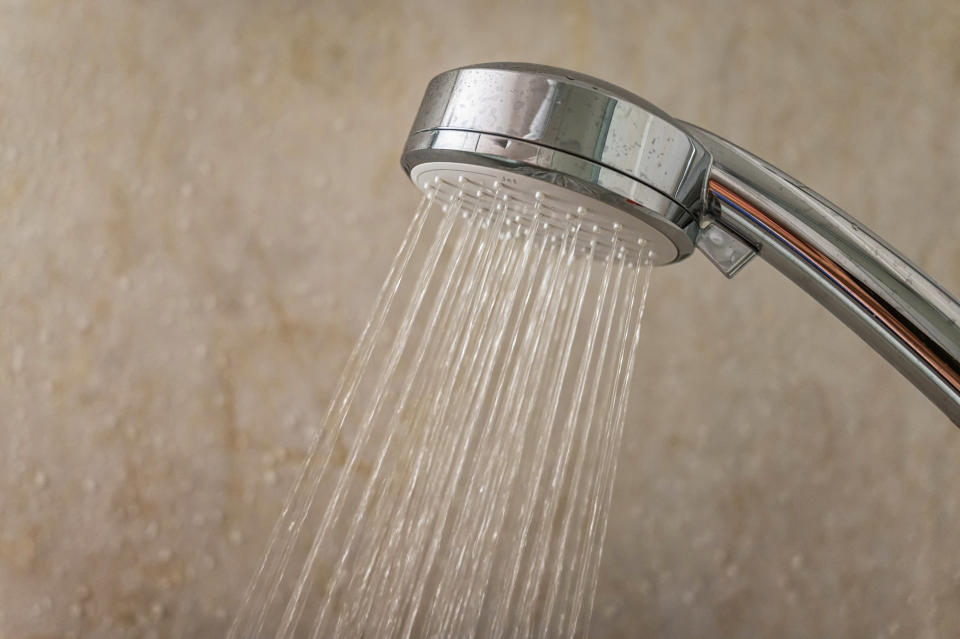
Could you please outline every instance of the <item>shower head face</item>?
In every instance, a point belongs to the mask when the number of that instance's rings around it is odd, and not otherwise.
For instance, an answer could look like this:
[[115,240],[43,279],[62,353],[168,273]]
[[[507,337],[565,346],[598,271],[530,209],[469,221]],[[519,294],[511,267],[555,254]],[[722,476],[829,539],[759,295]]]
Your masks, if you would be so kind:
[[438,75],[429,84],[404,149],[401,163],[416,185],[424,190],[432,184],[455,184],[464,180],[483,188],[508,192],[510,197],[532,207],[535,193],[540,193],[539,201],[554,204],[558,209],[582,211],[605,231],[621,228],[644,239],[656,265],[673,263],[691,254],[699,231],[698,221],[711,158],[702,146],[663,112],[641,98],[598,79],[552,67],[512,63],[492,63],[455,69]]

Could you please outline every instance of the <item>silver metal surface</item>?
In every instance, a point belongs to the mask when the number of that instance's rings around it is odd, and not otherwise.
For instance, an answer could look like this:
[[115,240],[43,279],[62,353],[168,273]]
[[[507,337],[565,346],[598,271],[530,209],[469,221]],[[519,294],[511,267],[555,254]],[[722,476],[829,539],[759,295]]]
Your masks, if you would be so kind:
[[693,211],[702,208],[702,181],[709,167],[709,156],[695,139],[678,127],[666,114],[635,95],[603,82],[572,72],[536,65],[501,63],[454,69],[431,80],[403,152],[402,163],[409,175],[415,165],[427,162],[472,163],[515,171],[585,194],[622,210],[670,237],[675,253],[661,263],[684,259],[692,252],[698,229]]
[[812,295],[882,355],[942,409],[956,424],[960,422],[960,304],[934,281],[858,221],[790,177],[738,147],[706,131],[692,128],[714,157],[709,184],[727,188],[736,198],[720,194],[711,213],[719,224],[758,247],[759,255]]
[[409,175],[426,163],[466,165],[491,175],[508,171],[594,199],[638,222],[635,231],[654,235],[651,245],[659,248],[658,265],[683,260],[697,246],[721,272],[732,278],[756,254],[793,280],[850,327],[938,405],[951,420],[960,425],[960,303],[885,242],[828,201],[751,154],[706,131],[674,119],[641,98],[602,81],[565,70],[528,64],[496,63],[460,68],[439,75],[430,82],[403,152],[402,164]]

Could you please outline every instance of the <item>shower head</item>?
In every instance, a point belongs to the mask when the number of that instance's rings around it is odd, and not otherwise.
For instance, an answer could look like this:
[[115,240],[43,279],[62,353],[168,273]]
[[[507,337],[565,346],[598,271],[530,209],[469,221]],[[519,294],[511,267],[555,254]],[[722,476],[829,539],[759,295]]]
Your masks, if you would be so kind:
[[467,183],[535,207],[552,204],[591,218],[600,236],[616,228],[643,240],[654,265],[665,265],[687,258],[696,246],[728,277],[732,277],[757,255],[785,274],[853,329],[940,407],[956,423],[960,424],[960,302],[858,221],[806,187],[751,154],[709,132],[673,118],[636,95],[598,79],[558,68],[520,63],[490,63],[459,68],[439,74],[428,85],[400,161],[415,184],[426,191],[433,185]]
[[691,254],[699,231],[696,215],[702,201],[709,158],[704,148],[661,111],[634,94],[588,76],[545,66],[514,63],[497,63],[466,67],[442,73],[430,82],[403,152],[402,165],[416,184],[424,189],[434,180],[466,179],[489,188],[494,184],[521,199],[539,192],[546,201],[581,210],[609,224],[617,223],[643,237],[656,265],[678,261]]

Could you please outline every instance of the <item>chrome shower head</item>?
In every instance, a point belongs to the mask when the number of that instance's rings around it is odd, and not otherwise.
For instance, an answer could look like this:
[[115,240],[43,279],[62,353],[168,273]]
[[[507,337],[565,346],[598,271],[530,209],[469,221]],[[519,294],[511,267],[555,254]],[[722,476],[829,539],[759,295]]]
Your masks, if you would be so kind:
[[699,230],[695,213],[701,206],[710,158],[702,146],[674,123],[666,114],[637,96],[596,79],[560,69],[530,64],[498,63],[466,67],[442,73],[430,82],[403,152],[402,165],[416,184],[424,189],[433,179],[450,181],[464,178],[484,186],[508,189],[515,198],[529,198],[539,191],[545,200],[585,211],[601,223],[618,224],[642,237],[658,265],[680,261],[692,252]]
[[503,191],[522,203],[555,202],[559,209],[575,209],[596,221],[600,237],[615,226],[644,240],[657,266],[688,258],[696,245],[727,277],[734,277],[756,254],[781,271],[842,320],[931,398],[955,422],[960,424],[960,303],[866,227],[804,186],[744,150],[708,132],[672,118],[637,95],[583,74],[545,66],[519,63],[490,63],[454,69],[436,76],[428,86],[402,154],[402,166],[420,188],[466,181],[485,191]]

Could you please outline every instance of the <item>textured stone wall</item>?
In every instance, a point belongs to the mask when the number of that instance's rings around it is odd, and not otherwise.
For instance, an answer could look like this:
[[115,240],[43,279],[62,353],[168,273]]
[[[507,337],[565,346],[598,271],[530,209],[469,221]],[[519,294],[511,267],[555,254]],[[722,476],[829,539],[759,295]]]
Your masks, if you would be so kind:
[[[400,148],[427,80],[439,70],[484,60],[523,60],[574,68],[628,87],[671,113],[727,136],[793,174],[874,228],[952,290],[960,291],[960,6],[953,0],[908,2],[345,2],[242,1],[160,2],[1,0],[0,22],[0,637],[214,637],[223,633],[393,253],[418,197],[398,166]],[[804,294],[759,261],[728,282],[699,255],[654,274],[594,617],[594,636],[948,637],[960,635],[960,432],[878,356]]]

